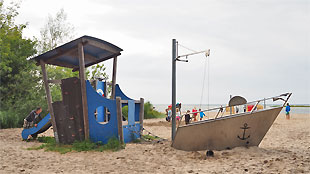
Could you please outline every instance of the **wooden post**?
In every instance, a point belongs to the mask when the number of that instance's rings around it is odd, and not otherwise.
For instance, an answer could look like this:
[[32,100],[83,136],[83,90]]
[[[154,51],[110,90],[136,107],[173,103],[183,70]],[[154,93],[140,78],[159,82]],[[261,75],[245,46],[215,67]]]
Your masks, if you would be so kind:
[[54,115],[52,104],[52,99],[50,89],[48,83],[48,78],[47,73],[45,67],[45,63],[41,60],[40,59],[41,70],[42,68],[43,80],[44,84],[47,97],[48,108],[51,116],[51,120],[53,128],[54,136],[57,143],[59,143],[59,139],[57,131],[57,127]]
[[120,97],[116,97],[116,102],[117,120],[118,130],[119,138],[118,136],[120,143],[124,144],[122,143],[124,143],[123,133],[122,118],[122,108],[121,99]]
[[115,91],[116,79],[117,65],[117,57],[114,57],[113,62],[113,67],[112,82],[112,92],[111,99],[114,99],[115,97]]
[[[105,81],[104,84],[104,97],[107,98],[108,98],[107,93],[108,93],[107,88],[107,81]],[[108,112],[108,110],[105,106],[104,111],[104,118],[105,122],[108,122],[108,114],[107,116]]]
[[144,98],[140,98],[140,110],[139,114],[140,128],[140,136],[141,136],[143,131],[143,127],[144,113]]
[[83,112],[84,124],[84,128],[85,140],[88,140],[89,138],[89,132],[88,115],[87,97],[86,93],[85,70],[84,53],[83,46],[81,42],[78,44],[78,48],[79,66],[79,73],[81,85],[82,103]]

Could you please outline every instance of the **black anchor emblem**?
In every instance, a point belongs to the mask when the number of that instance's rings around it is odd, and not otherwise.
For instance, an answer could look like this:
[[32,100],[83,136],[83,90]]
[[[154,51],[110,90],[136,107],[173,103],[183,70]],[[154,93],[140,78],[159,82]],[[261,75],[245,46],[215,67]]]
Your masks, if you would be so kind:
[[250,136],[249,134],[246,138],[245,135],[246,129],[249,129],[251,127],[248,127],[247,123],[244,123],[244,127],[239,127],[244,130],[243,132],[243,136],[241,137],[238,135],[237,137],[241,140],[245,140],[251,137]]

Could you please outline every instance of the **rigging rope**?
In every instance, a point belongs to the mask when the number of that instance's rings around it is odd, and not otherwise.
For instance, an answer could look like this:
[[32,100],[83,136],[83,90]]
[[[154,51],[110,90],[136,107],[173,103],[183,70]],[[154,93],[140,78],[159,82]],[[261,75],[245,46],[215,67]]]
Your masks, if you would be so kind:
[[203,77],[202,88],[200,102],[199,108],[201,108],[201,106],[203,98],[204,87],[205,81],[206,71],[207,67],[206,69],[207,62],[208,60],[207,59],[209,58],[206,58],[204,64],[204,70]]
[[[209,99],[210,92],[209,94],[210,90],[210,59],[209,61],[207,56],[204,63],[204,68],[203,79],[201,95],[199,107],[200,109],[202,104],[203,99],[204,89],[206,74],[206,70],[207,68],[208,69],[207,82],[207,109],[208,109],[211,107],[209,106],[210,102],[210,97]],[[185,46],[178,43],[178,47],[179,46],[183,48],[193,52],[198,52]],[[206,65],[208,65],[208,67],[206,68]]]
[[198,52],[194,50],[184,46],[180,44],[177,45],[180,46],[183,48],[193,52]]

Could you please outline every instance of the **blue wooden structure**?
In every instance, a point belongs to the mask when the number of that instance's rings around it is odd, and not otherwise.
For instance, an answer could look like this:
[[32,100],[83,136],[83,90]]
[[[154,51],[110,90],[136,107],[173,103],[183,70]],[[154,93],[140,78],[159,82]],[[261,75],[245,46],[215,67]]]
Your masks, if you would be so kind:
[[[102,96],[101,93],[98,93],[98,89],[106,85],[97,86],[97,92],[94,89],[91,85],[87,80],[86,85],[87,98],[88,108],[89,131],[90,139],[95,142],[99,142],[107,143],[110,138],[115,137],[120,137],[119,133],[117,119],[117,114],[116,110],[117,106],[116,97],[121,97],[121,107],[128,105],[128,125],[121,125],[122,128],[123,140],[125,143],[133,141],[135,139],[140,137],[141,126],[140,125],[140,118],[139,116],[140,112],[140,108],[141,102],[131,99],[124,94],[117,84],[116,90],[116,94],[115,99],[108,99]],[[103,122],[104,114],[104,109],[102,108],[107,108],[109,112],[110,117],[110,121]],[[97,109],[97,118],[96,120],[95,113]],[[106,96],[106,94],[103,95]]]
[[[143,125],[144,111],[144,99],[134,100],[127,97],[116,84],[116,79],[117,59],[121,54],[122,49],[106,41],[90,36],[83,36],[31,59],[32,61],[36,61],[36,65],[40,65],[42,69],[43,80],[47,97],[48,108],[50,112],[50,118],[46,117],[52,125],[56,142],[63,143],[68,143],[81,140],[81,136],[85,139],[90,139],[96,142],[100,141],[106,143],[110,137],[117,137],[122,142],[129,142],[140,136]],[[113,58],[112,90],[111,99],[106,98],[104,82],[97,83],[98,87],[102,89],[104,96],[98,94],[96,91],[85,78],[85,68]],[[79,71],[79,79],[61,79],[49,80],[47,74],[45,64],[70,68],[74,71]],[[57,101],[53,103],[48,83],[61,84],[63,101]],[[122,107],[128,105],[128,123],[123,125],[122,116]],[[69,90],[73,84],[74,90]],[[31,132],[29,129],[24,132]],[[110,117],[109,121],[106,116]],[[109,112],[105,110],[106,107]],[[68,83],[70,83],[68,89]],[[95,117],[95,111],[97,114]]]

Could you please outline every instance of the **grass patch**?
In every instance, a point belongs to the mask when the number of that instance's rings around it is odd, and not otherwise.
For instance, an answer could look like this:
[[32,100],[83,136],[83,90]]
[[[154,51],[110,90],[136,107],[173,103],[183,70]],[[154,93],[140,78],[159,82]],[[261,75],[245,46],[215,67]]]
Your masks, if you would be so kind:
[[76,151],[74,152],[91,151],[100,151],[100,152],[109,150],[112,151],[117,151],[125,148],[125,144],[121,144],[117,138],[113,138],[109,139],[108,143],[104,145],[100,142],[94,143],[89,140],[82,141],[80,142],[76,141],[71,145],[57,144],[54,138],[52,137],[46,137],[42,136],[44,137],[38,137],[38,141],[42,143],[44,143],[43,144],[37,147],[26,148],[28,149],[26,150],[38,150],[43,149],[46,151],[51,151],[58,152],[62,154],[69,152]]
[[154,140],[159,139],[159,137],[157,137],[149,135],[142,135],[142,138],[145,140],[151,141]]

